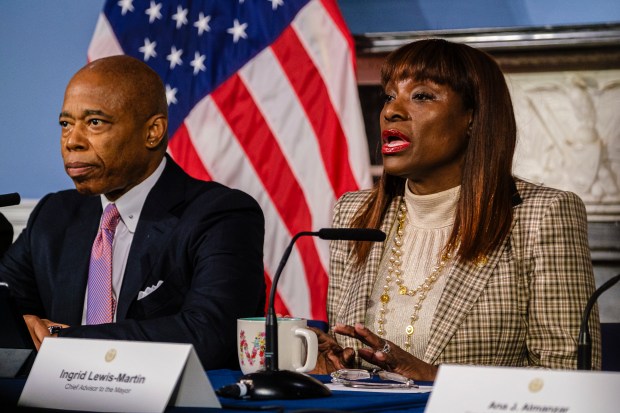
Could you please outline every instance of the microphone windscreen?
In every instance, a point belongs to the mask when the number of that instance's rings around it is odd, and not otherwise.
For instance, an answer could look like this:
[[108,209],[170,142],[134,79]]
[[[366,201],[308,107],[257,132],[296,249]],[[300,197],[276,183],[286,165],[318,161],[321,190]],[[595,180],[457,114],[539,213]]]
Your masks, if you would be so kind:
[[18,205],[21,201],[20,196],[18,193],[8,193],[10,194],[6,194],[0,195],[0,207],[10,206],[14,205]]
[[339,240],[362,241],[367,241],[380,242],[385,241],[386,235],[383,231],[375,229],[359,228],[323,228],[318,231],[319,238],[327,240]]

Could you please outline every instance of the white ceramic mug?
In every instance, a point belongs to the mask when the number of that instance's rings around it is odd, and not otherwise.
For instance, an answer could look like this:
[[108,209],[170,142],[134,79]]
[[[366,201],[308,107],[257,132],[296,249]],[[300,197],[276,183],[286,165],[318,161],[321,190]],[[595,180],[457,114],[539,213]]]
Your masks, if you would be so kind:
[[[278,369],[305,372],[311,371],[315,367],[318,353],[318,342],[316,334],[307,327],[306,319],[278,317]],[[254,317],[252,318],[241,318],[237,320],[237,346],[239,363],[242,373],[249,374],[265,368],[264,354],[265,350],[265,317]]]

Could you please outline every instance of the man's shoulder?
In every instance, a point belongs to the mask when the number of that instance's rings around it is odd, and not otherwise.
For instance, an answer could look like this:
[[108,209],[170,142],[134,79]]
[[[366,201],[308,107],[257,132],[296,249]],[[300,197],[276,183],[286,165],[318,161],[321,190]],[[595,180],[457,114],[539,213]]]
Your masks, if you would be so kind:
[[229,187],[221,183],[214,181],[197,181],[188,187],[187,196],[188,203],[197,204],[201,204],[205,206],[209,204],[213,206],[220,205],[227,207],[243,207],[260,208],[257,201],[249,194],[242,190]]
[[261,210],[257,201],[249,194],[242,190],[229,187],[217,181],[207,181],[194,178],[179,168],[174,168],[173,172],[166,177],[166,181],[156,188],[152,198],[153,203],[167,204],[175,213],[184,215],[186,218],[207,215],[217,211],[238,209]]
[[190,199],[194,199],[206,196],[214,198],[221,197],[229,197],[245,199],[249,198],[253,200],[251,196],[242,190],[231,188],[222,183],[211,180],[204,180],[193,177],[186,172],[175,162],[171,159],[168,159],[168,164],[164,174],[156,186],[167,192],[172,187],[178,188],[185,187],[185,195]]
[[27,230],[38,237],[42,234],[56,234],[65,231],[67,227],[76,222],[84,222],[90,216],[97,216],[97,211],[101,210],[101,204],[98,196],[89,196],[78,193],[76,190],[65,190],[57,192],[50,193],[41,198],[29,216],[27,226]]
[[64,210],[80,208],[89,203],[94,203],[98,202],[99,198],[98,196],[91,196],[80,194],[76,189],[68,189],[50,193],[46,195],[38,202],[37,207],[47,209],[51,209],[60,208]]

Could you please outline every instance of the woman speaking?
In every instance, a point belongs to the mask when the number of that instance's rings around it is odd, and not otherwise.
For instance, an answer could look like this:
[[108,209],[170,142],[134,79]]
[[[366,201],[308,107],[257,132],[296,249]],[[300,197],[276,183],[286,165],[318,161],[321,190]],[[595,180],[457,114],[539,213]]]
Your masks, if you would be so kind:
[[[388,55],[381,72],[384,102],[380,117],[384,173],[373,189],[344,194],[335,205],[333,227],[381,228],[389,237],[382,243],[336,241],[332,242],[328,299],[329,334],[321,334],[317,374],[354,366],[359,362],[392,371],[416,380],[433,380],[441,363],[507,366],[529,366],[564,369],[576,368],[578,330],[582,311],[595,286],[587,236],[586,212],[583,203],[575,194],[533,184],[514,177],[511,170],[516,141],[516,125],[509,93],[502,71],[489,55],[472,47],[431,38],[406,45]],[[593,368],[600,367],[600,337],[597,312],[590,325],[593,342]]]

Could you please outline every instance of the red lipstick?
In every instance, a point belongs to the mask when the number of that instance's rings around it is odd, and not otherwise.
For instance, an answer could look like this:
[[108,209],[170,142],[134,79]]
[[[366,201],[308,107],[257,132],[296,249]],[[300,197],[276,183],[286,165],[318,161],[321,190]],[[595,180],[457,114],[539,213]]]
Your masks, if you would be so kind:
[[383,143],[382,148],[382,153],[387,155],[394,154],[401,152],[408,148],[411,144],[408,137],[401,132],[395,129],[389,129],[382,132],[382,139]]

